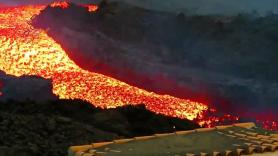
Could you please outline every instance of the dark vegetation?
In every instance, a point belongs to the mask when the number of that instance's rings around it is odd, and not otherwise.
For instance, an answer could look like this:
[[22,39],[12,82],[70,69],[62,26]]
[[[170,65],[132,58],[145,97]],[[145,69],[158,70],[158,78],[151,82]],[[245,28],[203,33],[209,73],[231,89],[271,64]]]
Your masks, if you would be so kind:
[[136,136],[151,135],[157,133],[161,133],[172,132],[178,130],[185,130],[197,128],[199,126],[189,121],[167,117],[155,114],[145,109],[144,105],[132,106],[126,106],[114,109],[105,110],[97,108],[90,104],[79,100],[59,100],[55,101],[42,103],[36,103],[31,101],[23,102],[8,101],[8,102],[0,104],[0,155],[10,156],[19,155],[38,156],[60,156],[65,155],[69,146],[76,145],[89,144],[95,142],[110,141],[114,139],[127,138]]

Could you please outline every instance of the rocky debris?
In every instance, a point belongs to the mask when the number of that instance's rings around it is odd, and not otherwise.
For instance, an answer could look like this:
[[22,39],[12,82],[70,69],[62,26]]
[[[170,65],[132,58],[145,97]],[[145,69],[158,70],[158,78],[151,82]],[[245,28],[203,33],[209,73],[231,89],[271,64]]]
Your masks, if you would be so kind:
[[189,121],[167,117],[153,113],[145,109],[143,105],[139,106],[126,106],[121,108],[105,110],[96,108],[90,104],[79,100],[61,100],[41,103],[29,101],[23,102],[10,101],[4,103],[0,103],[0,146],[5,149],[0,148],[0,154],[7,151],[11,153],[3,156],[15,156],[14,151],[18,153],[22,151],[23,155],[27,152],[29,156],[35,155],[46,156],[57,156],[66,155],[68,146],[89,144],[95,142],[101,142],[144,135],[151,135],[155,133],[163,133],[176,131],[176,129],[181,130],[193,129],[199,126]]

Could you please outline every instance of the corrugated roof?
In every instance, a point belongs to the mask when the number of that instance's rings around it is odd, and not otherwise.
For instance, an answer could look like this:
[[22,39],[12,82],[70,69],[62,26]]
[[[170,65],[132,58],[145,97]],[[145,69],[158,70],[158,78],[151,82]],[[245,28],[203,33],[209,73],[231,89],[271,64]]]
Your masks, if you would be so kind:
[[69,156],[165,156],[223,156],[251,155],[258,153],[268,156],[278,156],[278,133],[259,128],[253,123],[241,123],[237,124],[224,126],[218,126],[214,128],[202,128],[189,131],[180,131],[173,133],[161,134],[157,134],[150,136],[146,136],[136,137],[128,139],[116,140],[109,142],[94,143],[90,145],[78,146],[73,146],[69,148]]

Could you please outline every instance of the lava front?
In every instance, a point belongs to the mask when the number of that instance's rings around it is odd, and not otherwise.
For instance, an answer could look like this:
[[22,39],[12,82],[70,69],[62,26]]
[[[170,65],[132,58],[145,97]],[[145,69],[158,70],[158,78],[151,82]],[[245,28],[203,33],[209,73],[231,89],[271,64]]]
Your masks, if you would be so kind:
[[[86,71],[77,66],[67,55],[60,45],[47,35],[46,31],[34,29],[29,23],[33,16],[39,14],[41,10],[45,8],[45,6],[22,6],[24,7],[2,8],[0,11],[0,69],[8,74],[17,76],[26,75],[37,75],[46,78],[52,79],[53,83],[53,93],[62,99],[82,99],[102,108],[113,108],[129,104],[145,104],[148,109],[154,112],[174,117],[185,118],[191,120],[195,119],[203,114],[203,112],[209,108],[204,104],[184,99],[177,98],[167,95],[158,95],[158,94],[134,87],[110,77],[105,76],[101,74]],[[97,8],[94,7],[90,7],[89,11]]]

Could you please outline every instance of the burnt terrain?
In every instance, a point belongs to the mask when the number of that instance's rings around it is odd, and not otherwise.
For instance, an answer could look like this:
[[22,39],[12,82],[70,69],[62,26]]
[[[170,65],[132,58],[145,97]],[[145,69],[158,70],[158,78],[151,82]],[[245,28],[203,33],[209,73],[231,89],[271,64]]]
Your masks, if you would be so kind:
[[86,8],[73,4],[65,9],[48,7],[37,16],[33,18],[33,26],[43,29],[63,47],[71,58],[84,69],[105,74],[142,88],[159,93],[167,93],[178,97],[189,98],[211,104],[219,110],[228,113],[254,119],[271,120],[277,120],[277,116],[278,84],[277,64],[278,16],[272,12],[264,16],[259,16],[255,14],[240,14],[236,16],[193,16],[182,13],[178,14],[150,10],[137,7],[121,2],[110,2],[102,1],[97,12],[88,12]]
[[0,155],[7,156],[23,155],[29,156],[36,155],[45,156],[57,156],[66,155],[68,146],[88,144],[95,142],[110,141],[114,139],[127,138],[138,136],[151,135],[157,133],[173,132],[179,130],[187,130],[200,127],[199,126],[190,121],[167,117],[155,114],[145,109],[144,105],[132,106],[127,106],[115,109],[104,110],[96,108],[91,104],[78,100],[59,100],[39,103],[30,101],[18,102],[10,100],[10,101],[0,103]]

